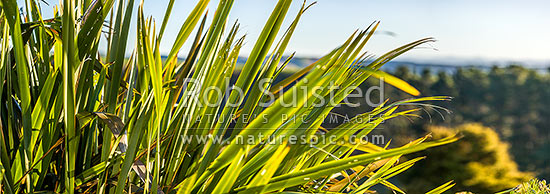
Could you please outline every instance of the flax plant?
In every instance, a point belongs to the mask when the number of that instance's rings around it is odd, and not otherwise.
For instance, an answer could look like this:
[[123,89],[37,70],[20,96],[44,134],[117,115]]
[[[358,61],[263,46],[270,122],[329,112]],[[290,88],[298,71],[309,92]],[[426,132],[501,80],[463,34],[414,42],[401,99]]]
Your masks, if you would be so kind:
[[[324,118],[353,91],[344,88],[355,88],[369,77],[383,78],[386,82],[413,95],[419,95],[418,91],[403,81],[379,70],[382,65],[402,54],[433,39],[427,38],[411,42],[377,57],[364,54],[363,49],[375,32],[378,22],[355,32],[340,46],[310,65],[277,83],[273,83],[292,57],[283,57],[302,16],[311,5],[304,3],[294,17],[287,17],[292,0],[278,0],[257,39],[247,39],[254,46],[242,68],[235,68],[246,37],[239,34],[239,22],[227,21],[234,0],[220,0],[211,17],[206,10],[209,0],[199,0],[181,26],[174,43],[166,45],[162,40],[175,1],[170,0],[163,19],[158,23],[143,13],[143,1],[125,0],[64,0],[54,7],[53,18],[43,18],[41,10],[45,2],[34,0],[0,0],[0,12],[0,94],[2,101],[0,119],[0,193],[38,193],[42,192],[69,193],[262,193],[291,192],[366,193],[379,183],[399,193],[405,193],[387,180],[412,166],[422,158],[400,161],[402,155],[457,141],[455,136],[429,141],[427,136],[399,147],[342,141],[353,135],[366,135],[386,120],[402,116],[413,116],[418,109],[397,108],[406,105],[419,105],[431,101],[446,101],[448,97],[423,97],[383,104],[355,117],[369,122],[345,123],[329,131],[323,128]],[[313,138],[320,135],[333,136],[333,140],[312,144]],[[256,142],[239,142],[238,136],[259,136]],[[427,193],[441,193],[453,185],[449,182]],[[288,136],[305,136],[305,143],[293,144]],[[210,102],[223,102],[215,106],[205,106],[195,99],[206,99]],[[307,123],[281,119],[281,114],[291,118],[306,118]],[[186,141],[185,137],[209,137],[204,141]],[[161,55],[160,47],[171,48],[166,58]],[[227,93],[210,92],[209,87],[219,88]],[[297,99],[292,106],[283,106],[289,99]],[[233,84],[228,81],[238,71],[238,77]],[[290,25],[283,28],[284,19],[292,19]],[[191,45],[190,49],[183,51],[183,44]],[[135,47],[129,48],[128,42],[135,42]],[[206,115],[214,115],[214,119],[206,119]],[[135,26],[136,31],[130,31],[130,26]]]

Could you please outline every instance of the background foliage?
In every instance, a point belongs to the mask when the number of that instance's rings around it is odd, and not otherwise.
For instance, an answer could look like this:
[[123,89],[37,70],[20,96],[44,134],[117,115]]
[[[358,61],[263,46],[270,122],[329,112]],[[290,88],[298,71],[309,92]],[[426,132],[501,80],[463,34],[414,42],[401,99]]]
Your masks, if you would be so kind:
[[[423,95],[446,95],[453,96],[452,103],[439,104],[449,109],[453,113],[449,114],[443,113],[444,119],[434,110],[426,109],[433,117],[424,116],[424,119],[416,119],[412,122],[402,119],[396,120],[387,124],[387,132],[401,136],[406,142],[411,133],[425,134],[430,125],[440,125],[453,128],[465,123],[476,122],[495,130],[501,139],[510,145],[509,150],[514,161],[516,161],[520,170],[534,172],[537,177],[545,179],[550,178],[550,156],[546,153],[550,153],[550,119],[550,105],[548,101],[550,97],[550,74],[546,72],[533,70],[516,65],[511,65],[506,67],[495,67],[487,69],[471,68],[459,68],[449,72],[439,72],[435,73],[428,69],[424,69],[415,74],[410,68],[404,67],[399,68],[393,73],[423,91]],[[409,95],[398,92],[392,87],[385,87],[386,96],[405,98]],[[378,84],[374,80],[370,84]]]
[[478,124],[464,124],[452,129],[444,127],[431,127],[428,129],[435,138],[447,136],[458,131],[463,137],[459,142],[445,147],[432,149],[423,153],[430,156],[425,160],[418,163],[425,168],[414,168],[409,171],[400,179],[403,184],[405,184],[404,189],[411,193],[421,192],[422,188],[431,186],[439,180],[451,177],[455,180],[456,186],[451,190],[455,192],[462,191],[469,191],[475,193],[494,193],[508,189],[530,179],[533,176],[529,173],[520,172],[517,167],[516,163],[512,160],[508,152],[508,145],[500,140],[497,133],[491,129]]

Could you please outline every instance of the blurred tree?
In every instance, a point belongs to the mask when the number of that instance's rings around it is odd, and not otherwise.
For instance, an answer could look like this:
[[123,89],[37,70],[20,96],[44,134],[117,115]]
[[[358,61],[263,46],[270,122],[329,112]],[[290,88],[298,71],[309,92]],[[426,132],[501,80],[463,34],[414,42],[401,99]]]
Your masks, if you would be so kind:
[[[532,174],[519,171],[515,162],[513,161],[508,153],[508,145],[501,141],[497,133],[490,128],[477,124],[463,124],[453,129],[442,127],[430,127],[429,130],[436,139],[442,137],[448,136],[458,132],[464,136],[460,141],[448,146],[442,147],[425,152],[420,154],[429,156],[418,165],[423,168],[415,168],[406,173],[402,180],[405,185],[404,187],[408,193],[418,193],[428,188],[435,186],[446,180],[455,180],[457,186],[453,187],[453,192],[466,191],[470,191],[474,193],[493,193],[513,187],[518,184],[531,178]],[[423,177],[421,180],[417,177]]]
[[443,72],[439,72],[437,77],[438,77],[437,81],[433,83],[430,88],[432,95],[443,95],[454,96],[458,96],[458,92],[456,90],[454,81],[450,75],[442,71]]

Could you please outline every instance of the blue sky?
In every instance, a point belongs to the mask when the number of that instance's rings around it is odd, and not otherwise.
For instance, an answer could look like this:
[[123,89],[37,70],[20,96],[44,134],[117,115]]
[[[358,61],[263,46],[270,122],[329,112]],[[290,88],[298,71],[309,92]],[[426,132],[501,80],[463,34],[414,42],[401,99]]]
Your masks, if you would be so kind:
[[[500,0],[420,0],[413,1],[397,0],[316,0],[319,2],[308,10],[301,20],[288,48],[289,53],[296,50],[298,56],[318,56],[326,53],[340,44],[356,29],[365,27],[373,21],[381,20],[380,30],[394,32],[395,36],[381,34],[374,37],[368,44],[366,50],[378,55],[391,49],[411,41],[426,37],[434,37],[439,41],[425,48],[417,49],[404,55],[402,59],[430,60],[437,59],[472,59],[530,61],[550,61],[550,0],[524,0],[520,1]],[[238,18],[241,25],[241,34],[247,34],[246,44],[242,51],[243,57],[248,54],[275,4],[276,0],[236,0],[227,22],[232,23]],[[171,45],[181,25],[196,2],[192,0],[177,0],[163,40],[163,45]],[[160,23],[169,0],[145,0],[145,15],[151,15]],[[285,22],[285,29],[297,12],[302,2],[301,0],[295,0]],[[211,16],[219,0],[212,0],[209,7]],[[162,48],[162,52],[167,53],[171,47]],[[135,34],[129,36],[134,39]],[[428,48],[433,46],[436,50]]]

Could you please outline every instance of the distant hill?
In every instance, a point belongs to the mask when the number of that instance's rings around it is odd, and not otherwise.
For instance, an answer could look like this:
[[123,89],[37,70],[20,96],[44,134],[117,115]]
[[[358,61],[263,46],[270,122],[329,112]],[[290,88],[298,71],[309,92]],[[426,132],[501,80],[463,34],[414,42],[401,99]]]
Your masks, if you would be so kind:
[[[469,60],[450,59],[446,62],[435,60],[430,62],[426,62],[410,60],[395,60],[389,62],[382,67],[382,70],[392,72],[399,67],[404,66],[408,67],[413,72],[418,74],[428,67],[433,72],[439,72],[454,73],[459,68],[475,68],[485,70],[490,70],[494,66],[504,67],[512,64],[524,66],[524,67],[535,70],[539,72],[549,72],[550,66],[540,62],[530,63],[526,65],[519,62],[492,62],[480,59],[479,61],[474,63]],[[312,57],[294,57],[287,66],[286,69],[290,71],[298,70],[311,64],[318,60],[318,58]],[[245,64],[247,57],[238,57],[237,66],[241,66]],[[287,55],[281,59],[281,63],[287,59]],[[163,60],[167,58],[167,56],[161,56]],[[185,58],[178,58],[178,60],[185,60]]]

